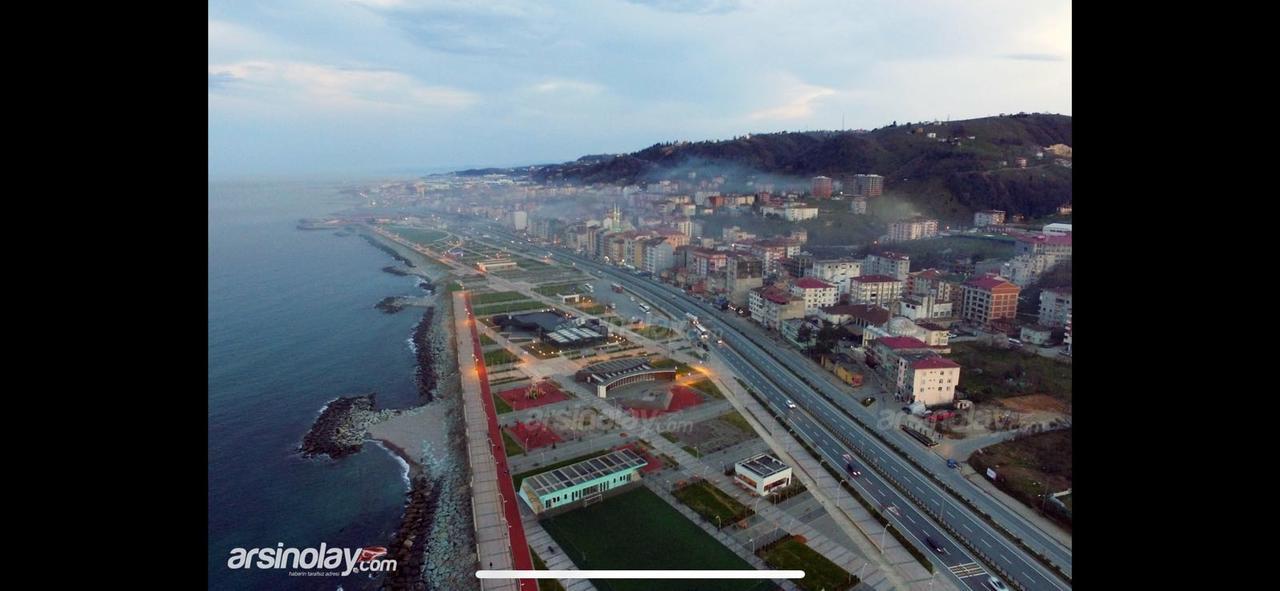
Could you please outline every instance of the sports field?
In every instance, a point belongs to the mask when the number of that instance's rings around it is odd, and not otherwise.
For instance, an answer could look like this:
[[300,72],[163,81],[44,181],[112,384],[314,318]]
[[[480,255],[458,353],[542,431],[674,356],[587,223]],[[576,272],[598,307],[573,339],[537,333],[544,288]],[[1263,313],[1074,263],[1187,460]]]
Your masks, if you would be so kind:
[[[686,518],[646,488],[639,488],[588,507],[579,508],[545,520],[543,526],[579,568],[608,570],[653,569],[687,569],[691,570],[734,569],[752,569],[749,564]],[[676,591],[696,590],[721,591],[762,591],[774,587],[769,580],[627,580],[611,579],[591,581],[599,591]]]

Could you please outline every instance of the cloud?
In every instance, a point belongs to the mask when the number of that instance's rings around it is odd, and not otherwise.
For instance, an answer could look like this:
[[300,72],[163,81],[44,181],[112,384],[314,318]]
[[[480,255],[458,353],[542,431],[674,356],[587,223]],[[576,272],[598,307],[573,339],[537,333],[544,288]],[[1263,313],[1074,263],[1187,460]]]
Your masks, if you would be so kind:
[[578,95],[587,95],[587,96],[600,94],[604,90],[602,86],[593,83],[575,80],[559,79],[553,79],[532,85],[530,89],[537,93],[543,94],[562,93],[570,93]]
[[1021,53],[1017,54],[1007,54],[1000,57],[1013,60],[1034,61],[1063,61],[1066,57],[1062,55],[1039,53]]
[[233,87],[243,99],[247,95],[265,102],[306,109],[411,109],[415,108],[458,109],[470,106],[479,100],[474,94],[456,88],[426,85],[403,73],[387,69],[333,66],[313,63],[281,61],[248,61],[209,66],[210,92]]
[[656,10],[681,13],[706,14],[724,14],[736,11],[743,7],[743,3],[739,0],[626,0],[633,4],[645,6]]
[[814,111],[815,103],[823,98],[837,94],[835,90],[823,87],[801,84],[795,84],[785,93],[789,96],[784,103],[773,107],[754,111],[747,116],[751,120],[790,120],[801,119],[811,116]]

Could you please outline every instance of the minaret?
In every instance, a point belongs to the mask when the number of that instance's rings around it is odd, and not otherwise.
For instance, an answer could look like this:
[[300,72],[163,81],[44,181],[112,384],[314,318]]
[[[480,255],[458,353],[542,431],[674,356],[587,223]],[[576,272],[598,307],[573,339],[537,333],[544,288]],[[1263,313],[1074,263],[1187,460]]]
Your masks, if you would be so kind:
[[611,215],[612,223],[612,228],[616,231],[620,231],[622,227],[621,220],[620,211],[618,206],[616,202]]

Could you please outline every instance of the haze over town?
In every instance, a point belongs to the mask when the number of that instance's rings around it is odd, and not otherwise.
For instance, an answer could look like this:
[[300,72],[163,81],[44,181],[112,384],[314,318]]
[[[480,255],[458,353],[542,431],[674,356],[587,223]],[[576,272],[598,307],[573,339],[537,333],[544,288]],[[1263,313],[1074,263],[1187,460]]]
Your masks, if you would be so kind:
[[961,3],[864,1],[762,2],[724,0],[563,2],[540,4],[517,2],[279,0],[250,3],[211,1],[208,15],[209,175],[220,178],[259,174],[371,174],[435,172],[456,168],[561,162],[587,154],[629,152],[663,141],[717,139],[770,131],[880,127],[895,121],[962,119],[1022,111],[1071,114],[1071,3],[1000,0]]

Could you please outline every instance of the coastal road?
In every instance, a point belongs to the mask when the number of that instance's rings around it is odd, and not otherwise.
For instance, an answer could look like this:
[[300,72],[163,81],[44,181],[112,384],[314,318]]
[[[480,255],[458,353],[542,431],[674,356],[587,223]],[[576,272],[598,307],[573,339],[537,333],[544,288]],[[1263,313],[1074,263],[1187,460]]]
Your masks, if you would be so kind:
[[[717,317],[718,312],[672,287],[653,283],[581,257],[561,254],[562,258],[606,274],[674,314],[690,310],[699,311],[705,325],[723,335],[729,346],[716,351],[756,390],[762,393],[775,410],[787,409],[797,431],[814,444],[823,460],[842,467],[844,453],[850,453],[871,463],[879,473],[866,470],[855,486],[865,487],[871,498],[879,501],[892,500],[902,517],[887,515],[903,531],[911,532],[920,542],[930,537],[943,544],[946,554],[935,558],[946,567],[956,567],[955,576],[968,586],[979,588],[983,579],[973,571],[977,561],[948,534],[963,536],[969,548],[982,553],[988,561],[1019,587],[1031,589],[1067,589],[1068,585],[975,515],[922,475],[896,452],[868,433],[834,405],[740,332]],[[788,409],[784,392],[790,393],[798,409]],[[904,495],[910,495],[917,505],[906,501]],[[930,521],[921,511],[930,514],[937,522]],[[892,479],[898,486],[890,486],[885,479]],[[821,387],[821,380],[810,379]]]
[[[991,549],[986,554],[1007,579],[1026,589],[1065,589],[1069,587],[1013,546],[943,492],[935,490],[932,484],[915,474],[915,470],[877,440],[856,430],[839,410],[737,332],[729,330],[710,314],[700,315],[702,322],[723,335],[728,347],[712,347],[751,388],[763,395],[768,406],[784,418],[792,429],[813,446],[824,463],[843,470],[845,453],[860,459],[854,463],[864,468],[869,460],[879,473],[863,469],[861,477],[848,480],[866,498],[881,506],[894,505],[901,516],[888,511],[881,511],[901,531],[909,533],[923,550],[965,586],[974,589],[985,589],[986,573],[967,548],[953,539],[948,530],[962,532],[970,543]],[[652,302],[671,311],[689,310],[689,304],[635,277],[599,266],[593,267],[608,273]],[[929,548],[928,539],[937,541],[945,551],[941,555]],[[892,477],[902,488],[896,488],[885,481]],[[574,258],[579,265],[594,265],[590,261]],[[952,526],[941,528],[932,518]],[[798,408],[788,408],[787,400],[793,401]],[[914,497],[909,500],[901,490]]]

